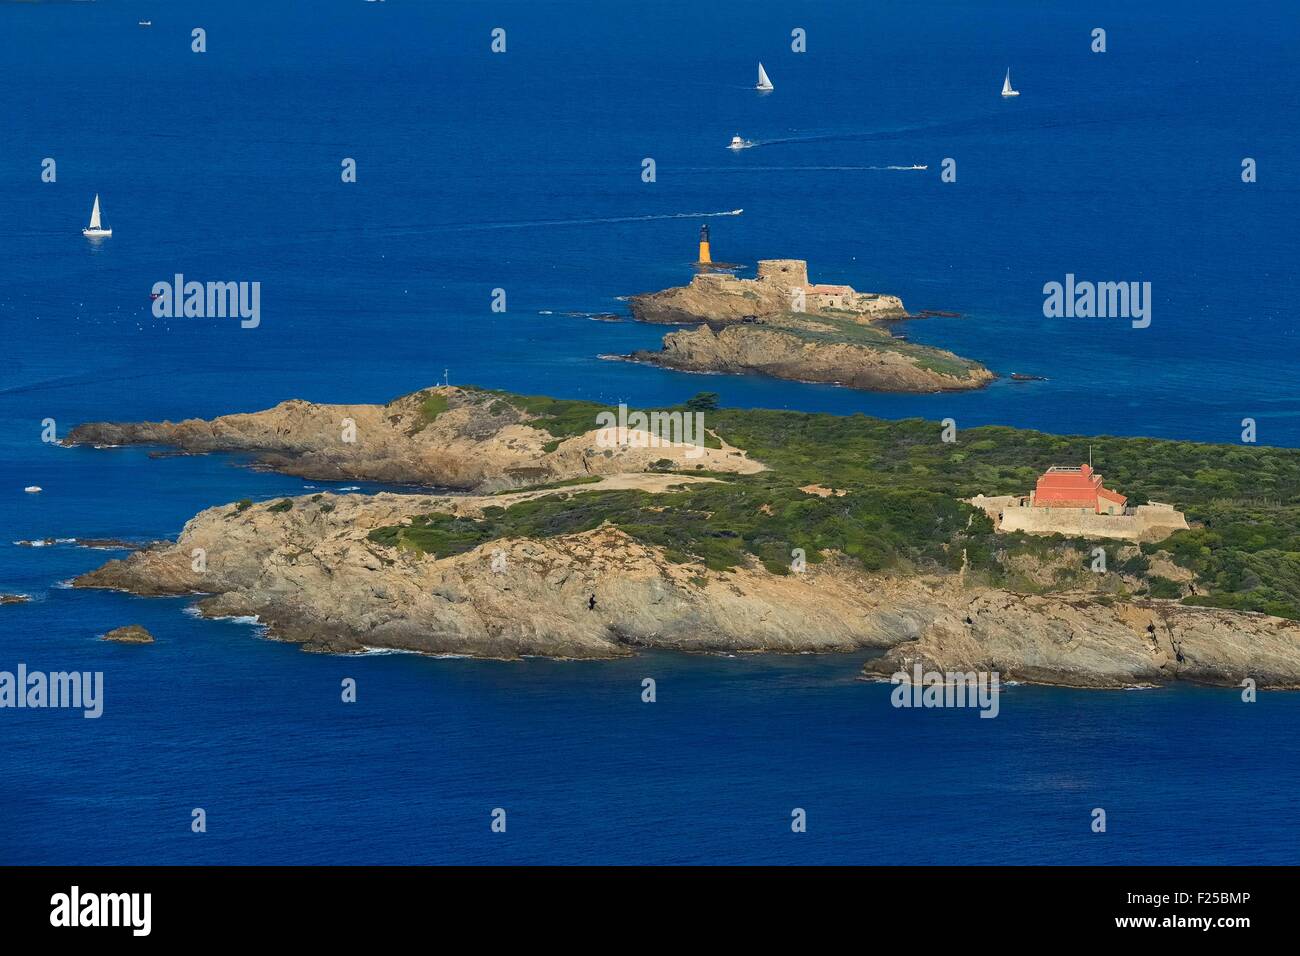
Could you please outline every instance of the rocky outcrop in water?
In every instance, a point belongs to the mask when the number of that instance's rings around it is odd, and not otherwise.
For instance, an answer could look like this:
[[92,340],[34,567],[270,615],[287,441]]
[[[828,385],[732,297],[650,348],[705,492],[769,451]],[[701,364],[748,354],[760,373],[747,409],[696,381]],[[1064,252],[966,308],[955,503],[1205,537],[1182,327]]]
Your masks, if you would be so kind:
[[112,642],[126,644],[151,644],[155,642],[154,636],[140,625],[129,625],[111,630],[103,636],[102,640]]
[[839,384],[863,390],[923,393],[981,388],[996,377],[984,367],[944,350],[908,343],[884,330],[881,324],[908,317],[901,300],[894,296],[858,292],[849,286],[811,284],[804,260],[762,260],[754,280],[723,273],[697,274],[688,285],[628,298],[633,317],[644,322],[694,325],[699,327],[666,335],[661,351],[642,351],[623,358],[686,371],[763,374],[782,379]]
[[875,341],[845,341],[836,336],[836,329],[815,321],[790,319],[783,323],[770,320],[726,326],[717,332],[707,325],[666,335],[662,350],[634,352],[629,359],[680,370],[729,373],[756,373],[789,380],[837,384],[864,390],[921,393],[978,389],[996,377],[985,368],[946,351],[906,345],[882,333]]
[[902,302],[897,296],[858,292],[847,286],[810,283],[805,260],[760,260],[755,279],[744,279],[728,273],[708,272],[696,275],[688,285],[629,297],[628,302],[634,318],[644,322],[675,324],[712,323],[716,325],[740,321],[747,317],[775,316],[792,311],[814,316],[822,315],[844,317],[860,323],[908,317]]

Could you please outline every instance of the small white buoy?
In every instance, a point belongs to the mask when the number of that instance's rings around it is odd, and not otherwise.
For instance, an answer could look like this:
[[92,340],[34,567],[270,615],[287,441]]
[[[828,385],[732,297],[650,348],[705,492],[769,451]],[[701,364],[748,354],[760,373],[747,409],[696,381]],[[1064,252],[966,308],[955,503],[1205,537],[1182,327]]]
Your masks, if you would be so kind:
[[32,485],[25,487],[24,492],[31,494],[41,493],[43,489],[39,486]]

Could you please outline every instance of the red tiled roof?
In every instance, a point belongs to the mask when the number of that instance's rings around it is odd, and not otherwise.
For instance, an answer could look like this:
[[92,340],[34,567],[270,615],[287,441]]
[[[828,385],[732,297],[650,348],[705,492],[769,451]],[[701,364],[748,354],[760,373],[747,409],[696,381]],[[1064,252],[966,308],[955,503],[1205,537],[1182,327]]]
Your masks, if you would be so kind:
[[1105,488],[1102,483],[1103,479],[1087,464],[1076,467],[1053,466],[1038,478],[1033,502],[1036,507],[1061,508],[1089,508],[1100,512],[1100,500],[1124,506],[1128,500],[1125,496]]

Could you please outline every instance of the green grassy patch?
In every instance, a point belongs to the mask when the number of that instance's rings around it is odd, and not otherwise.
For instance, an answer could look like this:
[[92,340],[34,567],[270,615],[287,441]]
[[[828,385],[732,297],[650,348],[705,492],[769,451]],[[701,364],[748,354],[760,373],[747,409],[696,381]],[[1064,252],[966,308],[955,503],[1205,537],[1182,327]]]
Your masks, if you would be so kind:
[[448,398],[438,393],[427,393],[418,406],[419,428],[425,428],[450,407]]

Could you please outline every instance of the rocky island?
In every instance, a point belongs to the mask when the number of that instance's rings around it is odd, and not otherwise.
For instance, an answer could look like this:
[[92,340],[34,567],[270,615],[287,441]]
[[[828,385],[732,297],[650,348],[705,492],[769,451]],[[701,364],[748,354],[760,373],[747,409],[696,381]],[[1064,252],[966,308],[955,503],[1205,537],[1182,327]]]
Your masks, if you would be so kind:
[[[625,656],[643,647],[715,652],[878,650],[863,673],[883,676],[919,661],[936,670],[996,670],[1006,679],[1086,687],[1120,687],[1184,680],[1232,686],[1249,677],[1263,687],[1300,688],[1300,563],[1291,549],[1300,536],[1300,451],[1116,438],[1072,439],[997,426],[965,430],[959,443],[941,443],[936,424],[788,412],[708,410],[709,458],[688,458],[680,447],[640,447],[637,434],[618,435],[628,448],[602,448],[592,433],[600,405],[443,386],[406,396],[382,406],[333,406],[291,401],[265,412],[181,424],[81,425],[70,443],[182,442],[192,450],[250,450],[294,473],[328,471],[472,489],[474,494],[307,495],[268,502],[239,501],[210,508],[189,520],[175,544],[132,554],[80,577],[74,584],[148,595],[204,594],[197,607],[207,616],[257,615],[271,637],[329,653],[382,648],[509,659],[532,655],[579,659]],[[1088,444],[1136,502],[1157,495],[1184,508],[1191,526],[1155,543],[1105,543],[1108,571],[1094,572],[1096,541],[998,533],[985,513],[962,501],[981,490],[1011,493],[1070,448]],[[344,409],[361,426],[353,444],[336,437]],[[195,548],[206,553],[205,570],[194,570]],[[1264,508],[1248,489],[1279,503]]]
[[200,454],[221,451],[254,453],[260,466],[307,478],[365,480],[486,492],[564,480],[647,471],[652,463],[665,461],[703,470],[744,471],[761,469],[741,452],[714,441],[694,448],[681,443],[650,448],[620,441],[599,448],[597,415],[606,408],[593,403],[563,402],[474,388],[437,387],[397,398],[385,405],[331,405],[292,400],[260,412],[178,422],[98,423],[75,426],[64,441],[65,445],[158,445]]
[[140,625],[128,625],[111,630],[103,636],[102,640],[117,643],[139,645],[155,643],[155,639],[149,631]]
[[753,279],[742,279],[730,274],[709,272],[696,275],[688,285],[628,299],[633,318],[643,322],[698,325],[695,329],[667,334],[661,351],[642,351],[619,357],[682,370],[736,373],[753,372],[791,380],[840,384],[853,388],[878,391],[929,392],[978,389],[997,377],[981,365],[944,350],[913,344],[891,334],[884,324],[909,316],[896,296],[858,292],[849,286],[810,284],[804,260],[762,260]]

